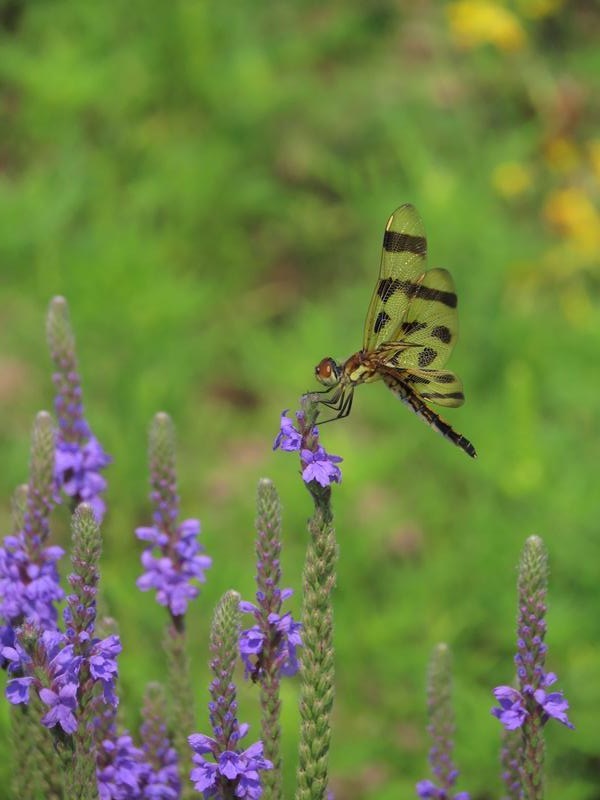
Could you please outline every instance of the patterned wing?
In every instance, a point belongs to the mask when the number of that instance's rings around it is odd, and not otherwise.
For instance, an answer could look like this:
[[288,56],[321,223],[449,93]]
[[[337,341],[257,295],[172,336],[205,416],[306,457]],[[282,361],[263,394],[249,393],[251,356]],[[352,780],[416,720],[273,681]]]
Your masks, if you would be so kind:
[[427,247],[423,224],[415,208],[409,203],[398,208],[390,217],[385,229],[379,277],[375,289],[366,317],[363,341],[363,350],[374,351],[383,343],[393,339],[394,335],[405,316],[412,296],[425,270]]
[[449,272],[443,269],[432,269],[424,274],[418,283],[412,284],[410,299],[403,318],[393,334],[393,340],[410,345],[401,351],[394,362],[395,366],[411,369],[440,368],[445,365],[457,340],[458,334],[457,300],[453,280]]
[[464,396],[462,382],[459,377],[449,371],[441,370],[415,369],[401,373],[401,379],[412,388],[415,393],[426,402],[446,407],[458,407],[464,403]]

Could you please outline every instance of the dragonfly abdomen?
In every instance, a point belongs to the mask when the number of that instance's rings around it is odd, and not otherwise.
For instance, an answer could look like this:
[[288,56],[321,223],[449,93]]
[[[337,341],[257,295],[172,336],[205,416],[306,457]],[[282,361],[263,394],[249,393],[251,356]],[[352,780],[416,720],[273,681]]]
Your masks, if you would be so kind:
[[468,439],[456,431],[423,401],[409,385],[388,374],[383,374],[383,379],[387,386],[420,418],[436,431],[462,449],[471,457],[476,458],[476,450]]

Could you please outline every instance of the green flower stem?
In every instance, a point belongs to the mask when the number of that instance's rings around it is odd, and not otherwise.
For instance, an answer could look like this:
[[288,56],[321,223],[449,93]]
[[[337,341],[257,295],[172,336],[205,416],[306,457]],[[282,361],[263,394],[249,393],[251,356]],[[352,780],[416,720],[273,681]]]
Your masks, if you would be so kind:
[[[99,797],[97,785],[95,763],[95,749],[93,745],[93,735],[91,731],[73,737],[74,749],[71,753],[65,746],[63,756],[65,766],[64,773],[65,789],[64,800],[95,800]],[[91,745],[92,749],[85,753],[82,748],[86,745]],[[84,727],[80,721],[79,727]]]
[[89,660],[90,640],[82,635],[89,630],[91,618],[95,619],[95,602],[100,578],[99,565],[102,548],[101,532],[92,507],[86,503],[81,503],[75,511],[71,519],[72,535],[72,558],[73,571],[68,580],[72,591],[68,604],[72,613],[72,626],[76,632],[73,643],[75,655],[82,656],[83,660],[78,676],[79,681],[78,700],[78,726],[73,735],[74,752],[69,772],[71,782],[70,795],[85,800],[96,800],[98,796],[96,773],[96,743],[94,737],[94,715],[103,705],[98,699],[97,686],[91,674]]
[[197,728],[194,711],[194,701],[190,673],[190,664],[186,649],[186,639],[185,632],[170,624],[167,629],[164,642],[168,663],[169,717],[170,728],[173,732],[173,744],[178,756],[179,773],[181,781],[181,800],[191,800],[197,796],[189,777],[192,766],[192,754],[186,737]]
[[45,796],[42,792],[42,778],[37,750],[38,729],[43,730],[38,717],[34,715],[32,709],[26,705],[10,705],[10,712],[12,755],[12,797],[16,798],[36,800]]
[[309,523],[310,542],[308,546],[303,578],[304,603],[302,616],[303,646],[301,661],[301,685],[299,702],[301,722],[297,779],[296,800],[322,800],[326,797],[328,782],[328,759],[331,735],[331,717],[334,695],[334,662],[332,593],[335,583],[335,568],[337,552],[334,529],[331,523],[332,514],[327,496],[317,491],[317,496],[311,491],[315,500],[315,512]]
[[[36,693],[32,693],[30,702],[28,707],[32,723],[30,728],[34,758],[28,769],[35,777],[37,783],[41,788],[41,797],[45,800],[64,800],[65,796],[63,785],[66,781],[65,774],[65,769],[62,763],[62,757],[56,745],[56,740],[52,733],[43,726],[40,721],[46,710]],[[35,797],[35,795],[24,794],[24,798]]]

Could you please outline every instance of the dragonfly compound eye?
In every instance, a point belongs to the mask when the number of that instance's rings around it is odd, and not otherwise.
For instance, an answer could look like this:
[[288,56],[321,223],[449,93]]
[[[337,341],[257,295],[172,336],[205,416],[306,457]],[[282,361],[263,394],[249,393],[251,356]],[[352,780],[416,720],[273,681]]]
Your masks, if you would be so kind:
[[318,381],[325,385],[335,385],[339,380],[339,371],[337,363],[331,358],[325,358],[315,367],[315,374]]

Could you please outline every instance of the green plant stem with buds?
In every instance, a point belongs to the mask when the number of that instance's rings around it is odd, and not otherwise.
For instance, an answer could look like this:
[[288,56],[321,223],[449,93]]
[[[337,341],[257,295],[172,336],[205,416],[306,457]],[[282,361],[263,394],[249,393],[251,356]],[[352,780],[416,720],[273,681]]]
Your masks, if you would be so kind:
[[168,624],[164,640],[164,645],[167,656],[168,672],[169,716],[170,728],[172,732],[173,744],[178,756],[179,772],[181,783],[181,800],[191,800],[198,796],[189,780],[192,763],[191,753],[187,740],[188,733],[196,729],[193,693],[190,676],[190,664],[186,649],[186,640],[185,631],[177,630],[173,624]]
[[[308,486],[315,505],[315,511],[309,523],[309,540],[303,576],[304,601],[302,615],[303,649],[301,659],[301,685],[299,702],[301,723],[296,791],[295,800],[322,800],[326,797],[328,782],[328,762],[331,734],[331,717],[334,695],[334,657],[332,591],[335,585],[335,570],[337,551],[334,529],[332,525],[331,487],[322,487],[313,480]],[[316,417],[316,406],[307,399],[303,402],[306,424],[312,428]]]
[[[91,677],[89,661],[89,639],[79,637],[74,646],[74,652],[84,659],[78,675],[79,682],[78,699],[78,725],[73,737],[73,753],[67,774],[70,780],[71,796],[86,800],[95,800],[99,797],[96,776],[96,744],[94,736],[94,717],[99,708],[103,708],[103,702],[98,699],[98,686]],[[95,599],[100,577],[99,564],[102,548],[102,540],[99,526],[92,508],[89,504],[83,502],[76,510],[72,517],[72,555],[73,573],[69,579],[72,592],[78,599],[78,606],[93,609],[95,619],[95,606],[89,602],[91,597]],[[78,620],[80,628],[85,627],[84,620]]]

